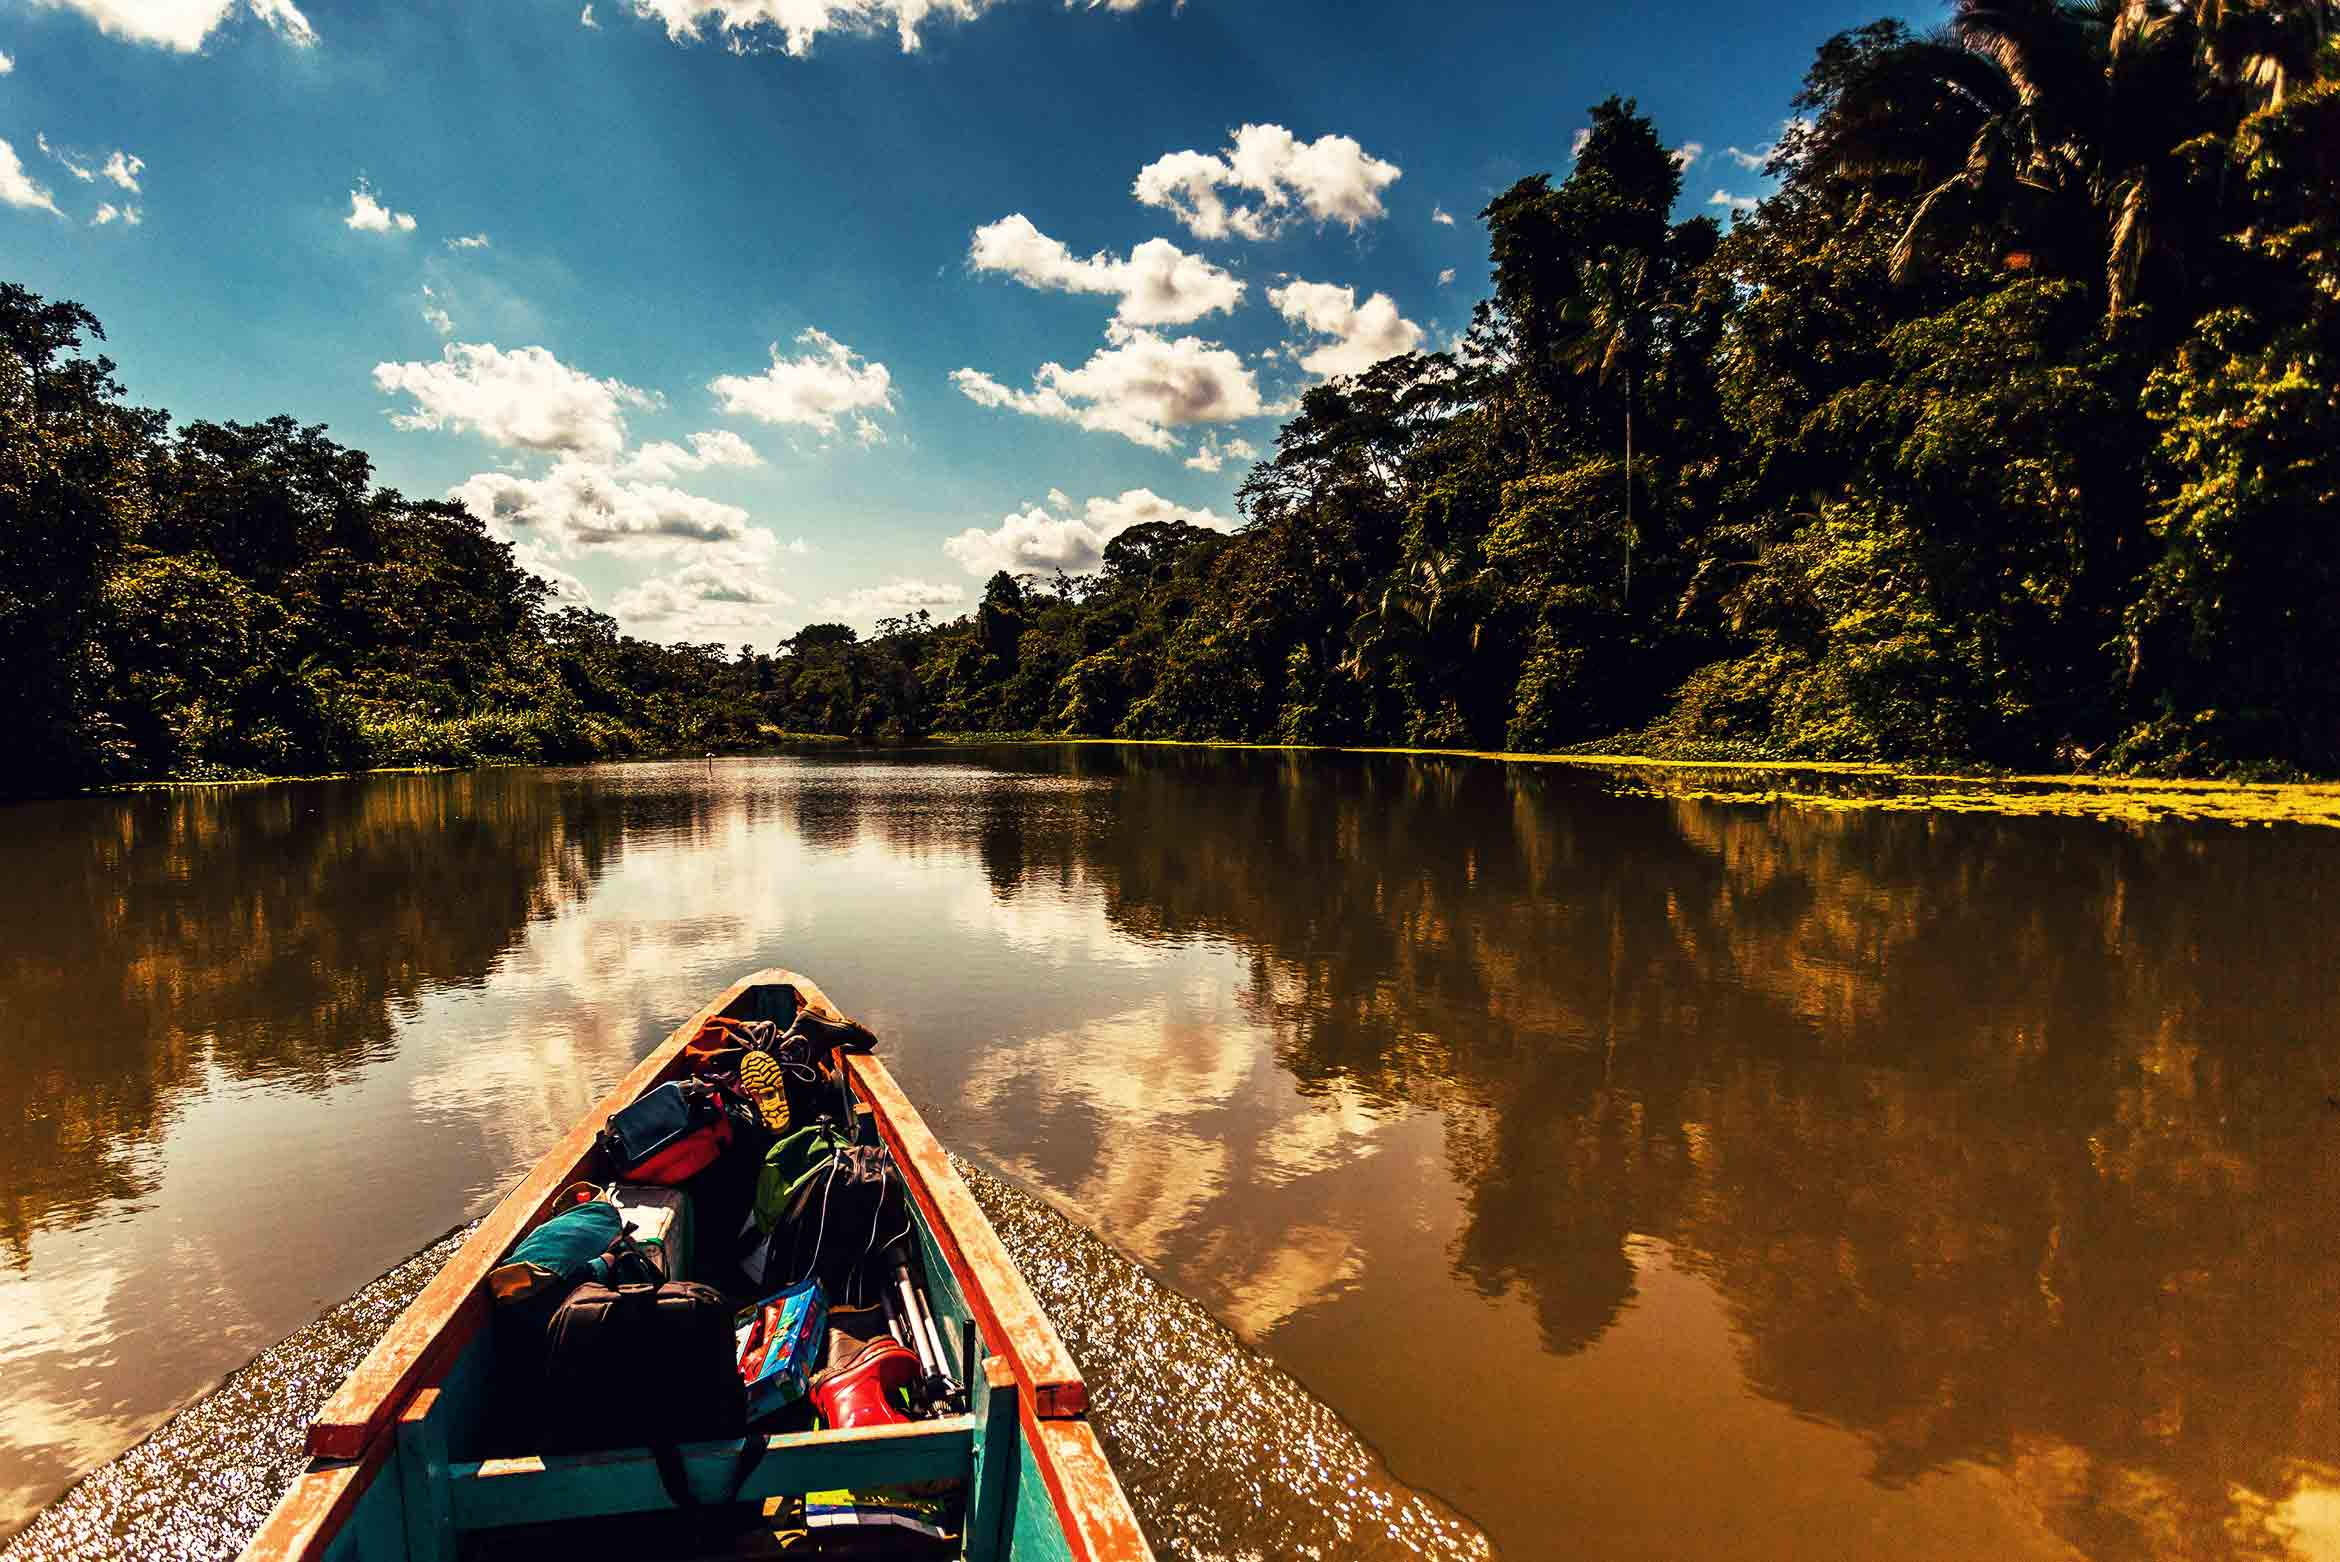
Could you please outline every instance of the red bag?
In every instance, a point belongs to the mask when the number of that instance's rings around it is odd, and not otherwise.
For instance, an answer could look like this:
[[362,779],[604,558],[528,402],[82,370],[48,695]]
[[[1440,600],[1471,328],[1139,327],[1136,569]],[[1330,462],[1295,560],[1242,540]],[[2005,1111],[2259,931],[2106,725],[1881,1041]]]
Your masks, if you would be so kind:
[[695,1036],[684,1046],[681,1055],[681,1072],[695,1076],[736,1074],[747,1047],[748,1037],[743,1022],[717,1016],[706,1021]]

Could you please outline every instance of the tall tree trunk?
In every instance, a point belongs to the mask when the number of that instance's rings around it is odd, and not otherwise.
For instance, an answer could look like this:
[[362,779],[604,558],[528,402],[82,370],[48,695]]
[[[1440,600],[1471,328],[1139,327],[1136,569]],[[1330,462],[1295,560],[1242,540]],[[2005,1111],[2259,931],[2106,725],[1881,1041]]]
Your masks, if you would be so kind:
[[1633,528],[1633,467],[1632,420],[1633,376],[1629,365],[1626,372],[1626,391],[1624,415],[1625,449],[1625,493],[1623,543],[1623,566],[1620,605],[1622,613],[1629,604],[1634,533]]

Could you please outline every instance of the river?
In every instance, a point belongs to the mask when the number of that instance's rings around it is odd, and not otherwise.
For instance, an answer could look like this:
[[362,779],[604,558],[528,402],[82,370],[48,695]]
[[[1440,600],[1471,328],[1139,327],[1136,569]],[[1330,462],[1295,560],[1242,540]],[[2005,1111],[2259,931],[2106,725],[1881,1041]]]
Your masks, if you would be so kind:
[[[1091,1243],[1085,1271],[1186,1325],[1149,1331],[1076,1295],[1047,1296],[1087,1367],[1128,1385],[1106,1431],[1167,1551],[1236,1556],[1298,1533],[1256,1489],[1284,1432],[1361,1437],[1396,1475],[1479,1526],[1503,1558],[2337,1558],[2340,1536],[2340,830],[2300,825],[1811,803],[1745,791],[1676,796],[1599,771],[1465,759],[1066,745],[768,758],[183,789],[10,807],[0,827],[0,1535],[201,1396],[473,1216],[667,1029],[738,973],[772,963],[804,970],[880,1034],[889,1060],[1018,1243]],[[1246,1393],[1254,1464],[1180,1460],[1176,1388],[1237,1353],[1294,1391]],[[126,1460],[106,1501],[135,1503],[139,1475]],[[35,1524],[17,1551],[63,1556]]]

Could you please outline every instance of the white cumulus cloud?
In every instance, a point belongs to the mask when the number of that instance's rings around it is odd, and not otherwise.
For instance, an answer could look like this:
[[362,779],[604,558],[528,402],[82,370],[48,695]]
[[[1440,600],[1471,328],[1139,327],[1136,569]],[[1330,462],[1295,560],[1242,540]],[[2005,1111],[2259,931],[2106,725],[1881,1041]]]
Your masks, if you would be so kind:
[[1706,152],[1702,143],[1690,140],[1672,151],[1671,156],[1677,171],[1685,171],[1697,162]]
[[775,34],[787,54],[802,58],[824,31],[867,34],[891,28],[897,34],[903,52],[916,52],[920,43],[919,28],[931,16],[971,21],[985,10],[990,0],[632,0],[636,16],[662,22],[671,41],[685,43],[699,39],[704,24],[712,22],[718,35],[737,52],[749,52]]
[[422,287],[421,317],[442,336],[451,336],[455,329],[454,322],[439,300],[434,290],[427,284]]
[[582,8],[579,19],[580,25],[585,28],[598,30],[600,25],[595,18],[593,5],[589,3]]
[[103,33],[130,41],[192,53],[201,48],[207,37],[237,12],[250,15],[296,46],[313,46],[318,37],[305,15],[289,0],[41,0],[46,4],[73,10],[93,21]]
[[100,203],[91,219],[91,226],[104,226],[119,221],[126,227],[139,226],[143,220],[140,208],[127,205],[118,206],[111,202]]
[[1759,197],[1734,194],[1718,187],[1707,203],[1735,213],[1754,210],[1760,203]]
[[1181,443],[1169,430],[1187,425],[1232,421],[1257,415],[1263,410],[1256,379],[1237,353],[1198,338],[1169,339],[1149,330],[1116,328],[1108,345],[1075,370],[1050,361],[1037,371],[1031,391],[1013,390],[974,368],[958,368],[951,377],[965,396],[981,405],[1071,422],[1091,431],[1116,433],[1148,448],[1167,451]]
[[145,166],[143,159],[117,148],[107,159],[101,170],[102,176],[130,194],[140,193],[141,188],[137,178]]
[[[904,53],[920,48],[922,27],[931,17],[968,22],[989,11],[998,0],[631,0],[635,16],[663,24],[670,39],[678,44],[698,41],[709,24],[723,43],[737,54],[769,47],[774,39],[788,55],[803,57],[823,33],[861,35],[893,31]],[[1128,13],[1140,9],[1148,0],[1064,0],[1064,8]]]
[[391,415],[394,426],[408,430],[452,429],[475,432],[497,444],[531,450],[613,458],[625,442],[624,407],[656,407],[659,398],[614,379],[600,379],[563,364],[540,345],[504,351],[492,343],[450,343],[436,361],[376,364],[372,378],[380,391],[412,397],[414,410]]
[[1812,127],[1812,120],[1800,115],[1781,121],[1780,134],[1773,142],[1750,149],[1744,149],[1735,145],[1727,147],[1725,155],[1742,169],[1751,172],[1764,172],[1779,152],[1780,142],[1792,132],[1807,131]]
[[513,544],[514,561],[522,568],[542,579],[551,589],[551,600],[557,606],[590,606],[591,592],[579,579],[558,567],[549,548],[536,539],[525,539]]
[[1132,326],[1189,324],[1213,312],[1231,312],[1242,298],[1246,285],[1204,258],[1184,252],[1166,239],[1152,239],[1139,244],[1125,260],[1102,251],[1085,259],[1074,256],[1065,244],[1040,232],[1030,220],[1018,212],[975,230],[969,249],[969,264],[976,270],[1003,274],[1032,287],[1077,293],[1119,296],[1115,319]]
[[1441,207],[1434,205],[1431,220],[1434,224],[1446,226],[1455,226],[1456,219]]
[[494,534],[511,541],[537,541],[554,556],[571,557],[590,550],[635,554],[671,554],[710,544],[731,544],[744,557],[767,557],[778,545],[769,532],[751,530],[746,510],[661,485],[624,479],[603,464],[571,457],[559,460],[545,476],[533,478],[505,471],[482,472],[451,490],[448,495],[486,523]]
[[0,75],[5,75],[13,72],[15,65],[15,59],[4,51],[0,51]]
[[1268,300],[1286,320],[1330,341],[1304,350],[1294,346],[1294,356],[1302,369],[1325,378],[1357,373],[1387,358],[1415,350],[1425,334],[1417,324],[1401,316],[1393,300],[1385,293],[1374,293],[1360,306],[1351,286],[1295,280],[1268,293]]
[[1438,285],[1443,287],[1454,284],[1457,274],[1455,268],[1443,268],[1438,275]]
[[444,241],[445,247],[451,250],[469,250],[484,249],[490,246],[489,236],[483,232],[474,234],[449,237]]
[[1130,527],[1145,522],[1179,521],[1221,532],[1233,531],[1235,522],[1211,511],[1180,506],[1142,487],[1111,497],[1091,497],[1077,514],[1062,491],[1051,490],[1048,507],[1038,506],[1006,515],[994,529],[970,528],[944,542],[943,551],[971,575],[982,579],[996,571],[1085,573],[1102,567],[1105,546]]
[[795,340],[809,351],[785,358],[778,344],[771,346],[771,367],[755,376],[724,375],[711,381],[709,387],[724,412],[748,416],[767,423],[808,427],[825,436],[836,434],[840,415],[856,414],[856,433],[866,444],[882,433],[865,417],[868,412],[893,410],[890,372],[884,364],[865,360],[847,346],[817,329],[807,329]]
[[[1403,172],[1396,164],[1370,156],[1354,138],[1332,134],[1304,143],[1282,126],[1247,124],[1236,131],[1231,144],[1216,154],[1190,150],[1172,152],[1142,168],[1131,191],[1142,204],[1168,210],[1198,239],[1270,238],[1303,212],[1320,224],[1338,221],[1353,230],[1386,214],[1381,194]],[[1232,203],[1223,191],[1241,192]]]
[[351,192],[351,211],[343,220],[346,227],[356,231],[381,233],[413,231],[417,223],[412,214],[392,211],[379,201],[371,191],[362,184]]
[[766,546],[749,549],[720,548],[669,573],[649,578],[619,592],[612,601],[612,611],[623,623],[694,640],[715,638],[706,631],[774,628],[779,610],[793,604],[796,598],[761,576],[762,562],[776,549]]
[[6,139],[0,139],[0,203],[23,208],[43,209],[59,216],[63,215],[49,191],[29,176],[13,146]]
[[844,620],[865,626],[881,618],[902,616],[919,609],[934,611],[963,603],[967,595],[961,587],[908,577],[899,577],[884,583],[825,598],[818,605],[816,611],[825,618]]
[[1589,142],[1592,133],[1589,127],[1581,127],[1573,132],[1570,145],[1569,157],[1573,160],[1581,155],[1582,151]]
[[688,446],[668,441],[656,441],[639,448],[617,468],[619,475],[627,478],[664,479],[685,472],[695,472],[718,466],[746,468],[762,465],[762,457],[749,443],[731,431],[705,431],[690,435]]
[[1206,435],[1200,449],[1183,463],[1187,468],[1213,474],[1217,474],[1228,460],[1249,461],[1257,459],[1260,452],[1250,441],[1239,437],[1222,440],[1214,433]]

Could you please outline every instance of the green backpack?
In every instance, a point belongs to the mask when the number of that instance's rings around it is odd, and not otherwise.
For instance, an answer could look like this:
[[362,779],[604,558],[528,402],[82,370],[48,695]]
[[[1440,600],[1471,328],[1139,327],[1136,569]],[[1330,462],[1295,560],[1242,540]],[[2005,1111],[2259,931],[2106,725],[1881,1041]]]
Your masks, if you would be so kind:
[[753,1217],[760,1232],[770,1233],[793,1208],[818,1177],[823,1176],[835,1154],[849,1145],[845,1135],[826,1119],[776,1140],[766,1152],[754,1196]]
[[768,1151],[758,1181],[751,1220],[742,1233],[748,1245],[741,1259],[742,1271],[757,1285],[775,1286],[819,1277],[830,1294],[858,1306],[867,1259],[908,1234],[911,1227],[901,1175],[883,1145],[857,1145],[826,1120],[777,1141]]

